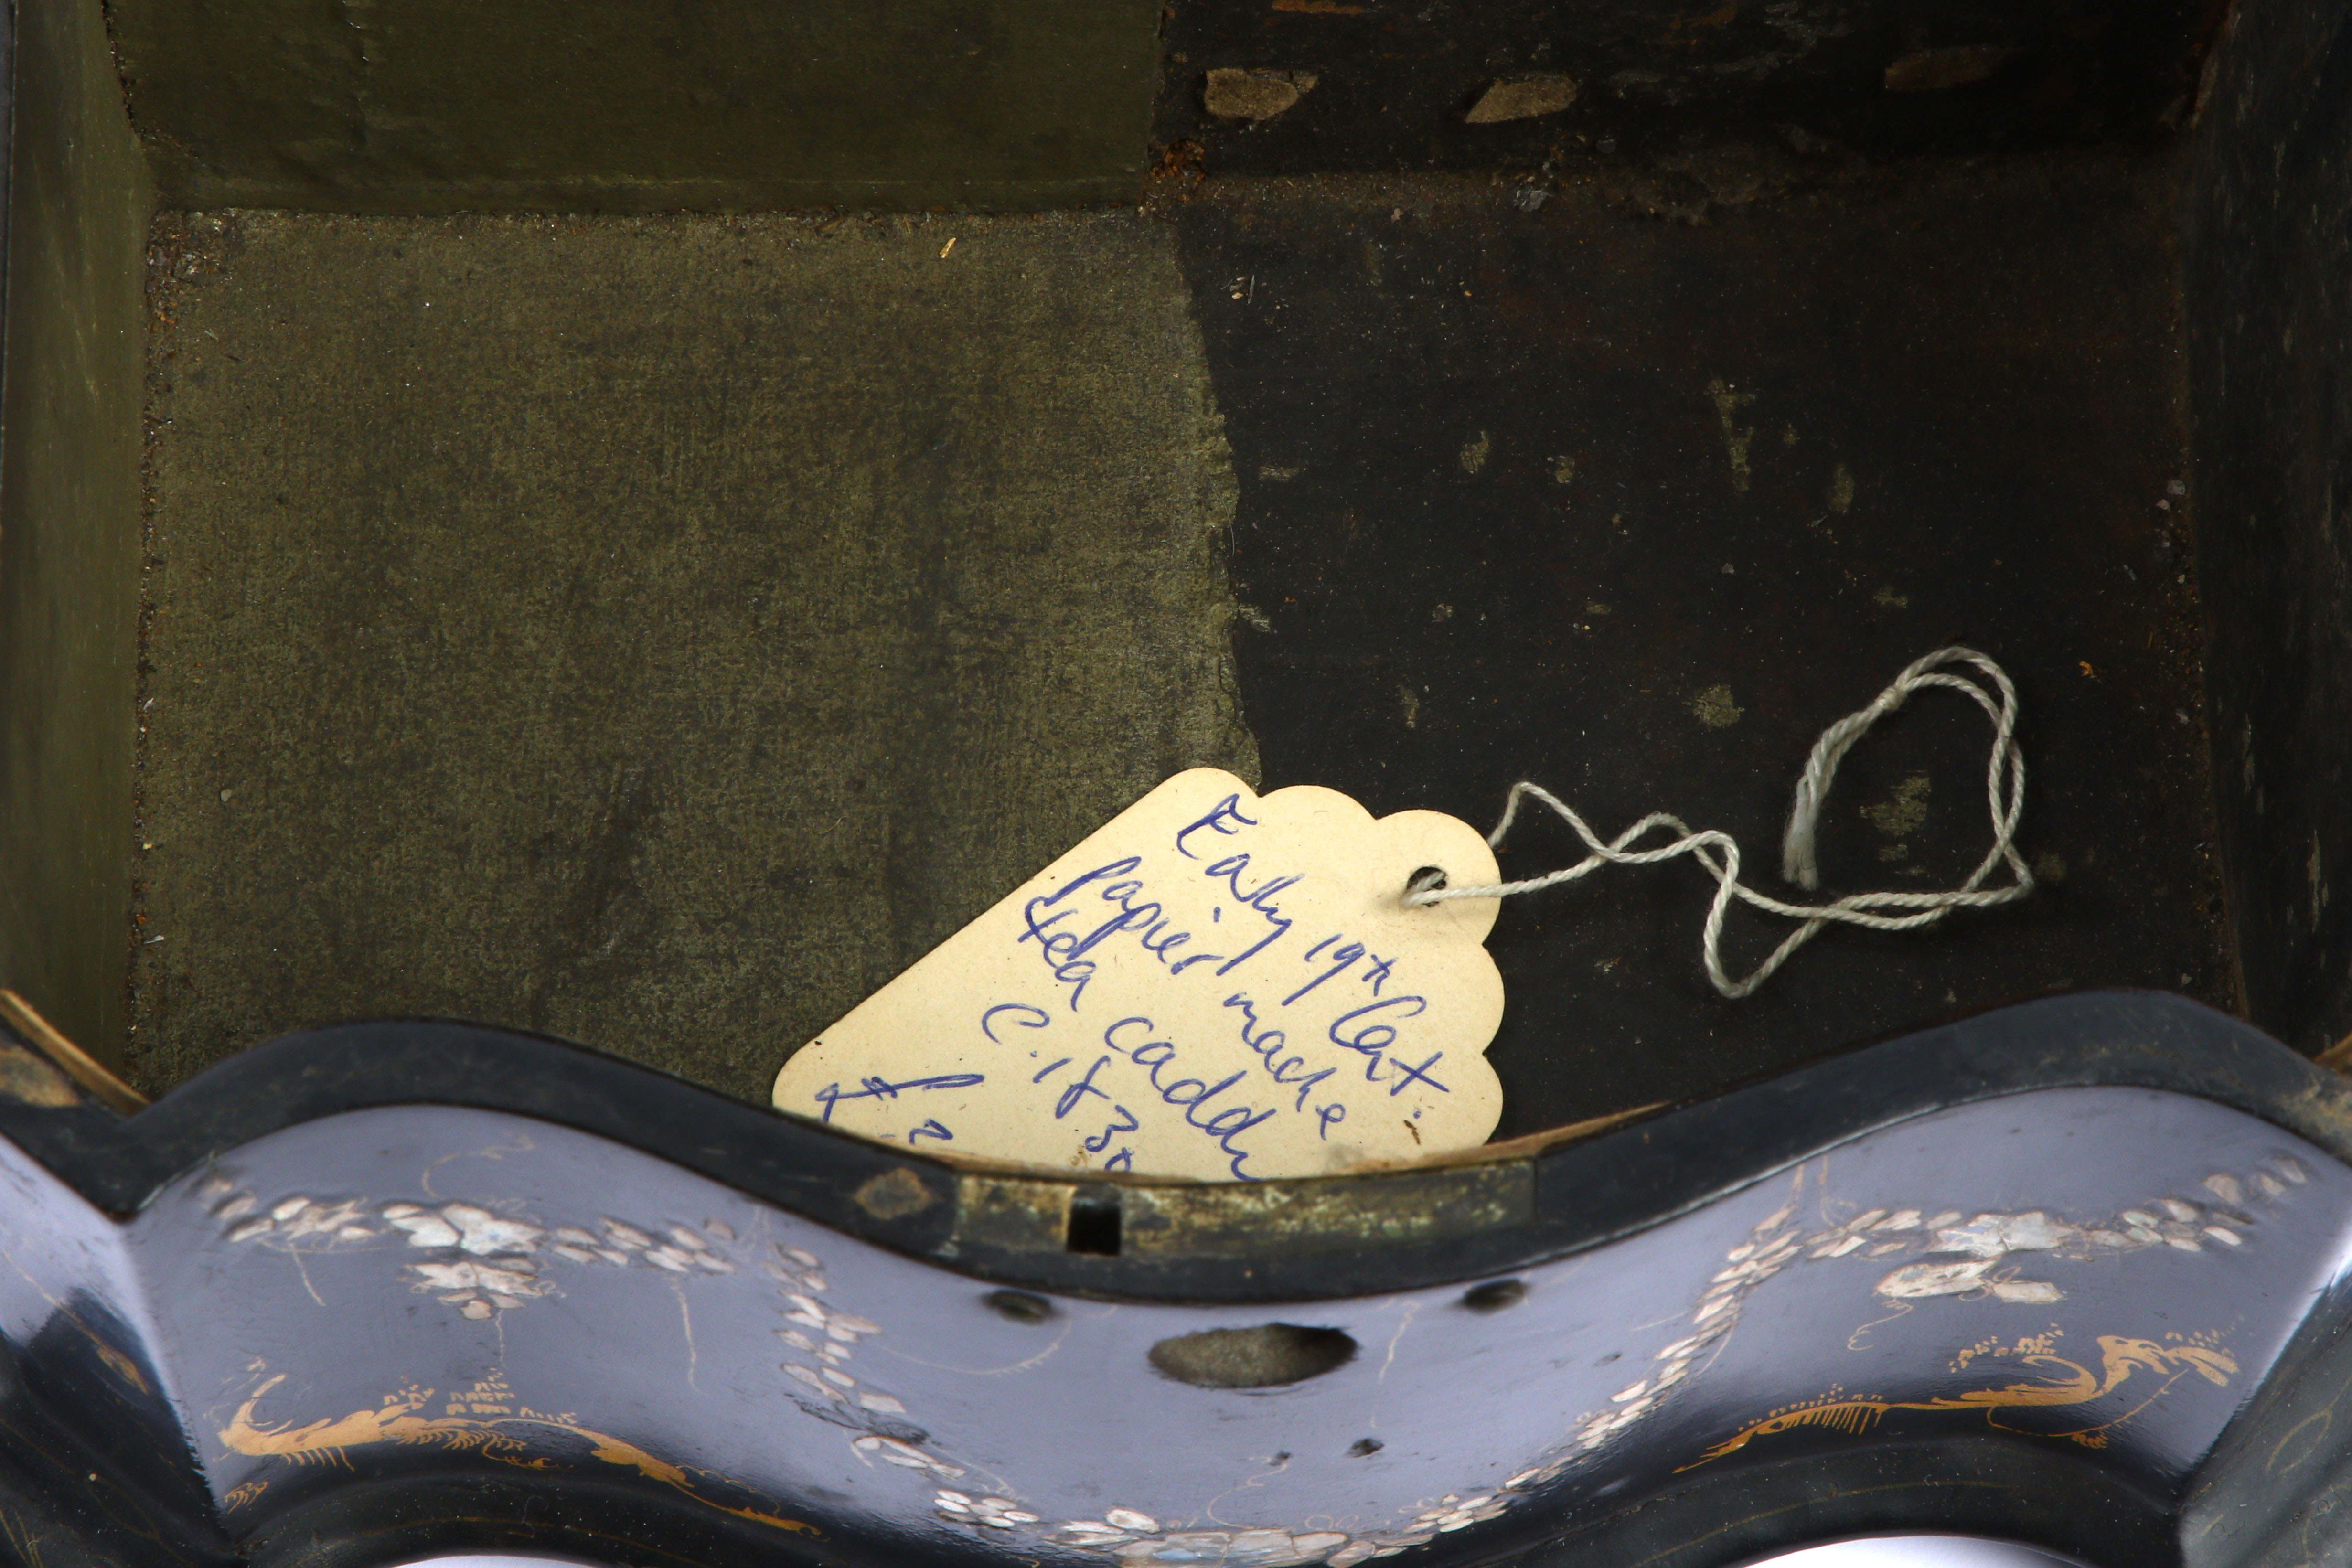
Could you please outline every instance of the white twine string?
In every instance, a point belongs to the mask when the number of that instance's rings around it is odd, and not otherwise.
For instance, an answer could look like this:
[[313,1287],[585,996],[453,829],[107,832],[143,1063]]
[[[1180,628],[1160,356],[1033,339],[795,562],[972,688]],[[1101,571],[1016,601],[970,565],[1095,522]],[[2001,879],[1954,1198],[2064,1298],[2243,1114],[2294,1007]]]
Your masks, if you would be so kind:
[[[1922,688],[1941,686],[1966,694],[1984,710],[1995,728],[1986,780],[1994,842],[1985,858],[1960,886],[1940,892],[1864,892],[1816,905],[1792,904],[1757,892],[1739,881],[1740,853],[1736,841],[1720,831],[1694,831],[1672,813],[1653,812],[1605,843],[1571,808],[1540,787],[1525,779],[1513,785],[1489,844],[1499,850],[1524,798],[1532,796],[1569,823],[1593,852],[1575,864],[1527,881],[1454,888],[1436,877],[1408,889],[1403,902],[1418,907],[1447,900],[1519,895],[1581,878],[1606,863],[1645,864],[1690,854],[1719,883],[1702,933],[1702,956],[1710,980],[1723,996],[1737,999],[1749,995],[1832,921],[1878,930],[1905,930],[1932,925],[1956,907],[1991,907],[2024,897],[2035,881],[2012,842],[2024,791],[2024,761],[2014,738],[2017,696],[2009,676],[1991,658],[1966,647],[1948,646],[1910,664],[1872,703],[1832,725],[1816,742],[1796,789],[1783,843],[1782,876],[1809,891],[1820,885],[1814,852],[1819,817],[1842,759],[1870,727]],[[1749,975],[1735,982],[1723,968],[1719,948],[1726,915],[1734,897],[1762,911],[1803,922]],[[1679,835],[1672,843],[1635,852],[1627,847],[1659,826]],[[1988,676],[1999,696],[1966,675],[1939,672],[1956,663],[1972,665]],[[2007,885],[1986,889],[1984,883],[2003,862],[2014,879]]]

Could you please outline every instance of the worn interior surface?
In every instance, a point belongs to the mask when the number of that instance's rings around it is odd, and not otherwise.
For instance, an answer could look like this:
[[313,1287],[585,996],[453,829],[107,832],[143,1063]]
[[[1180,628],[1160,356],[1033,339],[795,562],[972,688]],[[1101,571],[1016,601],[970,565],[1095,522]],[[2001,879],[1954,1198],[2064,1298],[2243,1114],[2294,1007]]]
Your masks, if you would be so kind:
[[2335,5],[2277,0],[2242,7],[2215,68],[2189,199],[2187,295],[2209,600],[2213,611],[2214,774],[2242,927],[2248,1005],[2253,1016],[2306,1051],[2352,1040],[2352,382],[2345,374],[2352,328],[2342,282],[2352,261],[2352,16]]
[[960,221],[373,219],[240,214],[159,232],[146,681],[136,1077],[159,1088],[241,1047],[308,1021],[392,1013],[461,1016],[556,1031],[761,1101],[783,1055],[1168,772],[1204,762],[1255,773],[1232,695],[1223,548],[1234,487],[1172,234],[1126,215]]
[[5,402],[0,404],[0,983],[34,998],[60,1028],[111,1059],[125,1030],[121,949],[131,875],[125,810],[132,791],[135,581],[140,525],[138,475],[143,338],[140,306],[146,224],[152,195],[105,57],[103,27],[96,6],[26,0],[14,10],[15,130],[6,225]]
[[[2032,902],[1925,937],[1832,936],[1749,1002],[1718,998],[1696,962],[1708,883],[1692,865],[1618,873],[1509,907],[1492,944],[1507,975],[1506,1134],[1687,1092],[1949,1012],[2049,989],[2144,984],[2230,1000],[2203,777],[2166,169],[2105,155],[1853,180],[1743,162],[1706,196],[1704,225],[1664,223],[1600,169],[1527,188],[1454,176],[1359,183],[1212,180],[1140,216],[997,221],[385,220],[236,214],[160,229],[150,640],[136,1072],[156,1088],[259,1038],[329,1018],[421,1010],[547,1029],[756,1097],[792,1047],[1169,769],[1264,753],[1269,783],[1332,784],[1382,811],[1426,805],[1486,821],[1512,778],[1536,777],[1614,827],[1658,806],[1736,832],[1765,866],[1811,738],[1923,651],[1960,639],[1994,652],[2023,682],[2032,781],[2027,845],[2050,883]],[[1824,834],[1832,888],[1942,886],[1984,852],[1983,720],[1955,698],[1922,702],[1853,760]],[[1240,729],[1234,728],[1223,559],[1237,465]],[[1531,826],[1511,863],[1540,870],[1568,852],[1566,834]]]
[[[2193,201],[2181,198],[2212,6],[1855,4],[1539,9],[1203,0],[1149,10],[920,6],[866,30],[710,7],[467,20],[472,33],[247,1],[218,17],[128,2],[108,14],[136,144],[124,134],[96,5],[29,0],[20,63],[5,494],[10,873],[0,955],[36,1000],[156,1090],[261,1037],[328,1018],[428,1010],[556,1030],[756,1098],[781,1054],[1168,769],[1204,760],[1486,821],[1515,776],[1551,784],[1610,829],[1658,807],[1738,834],[1766,887],[1788,789],[1812,737],[1923,651],[1958,639],[2000,656],[2024,691],[2033,900],[1916,937],[1832,934],[1748,1003],[1715,997],[1696,961],[1706,883],[1690,865],[1612,873],[1507,909],[1494,940],[1511,999],[1496,1052],[1515,1133],[1709,1087],[1939,1015],[2046,990],[2143,984],[2239,1004],[2218,856],[2230,854],[2254,1017],[2310,1049],[2342,1026],[2326,825],[2332,555],[2256,538],[2326,537],[2329,488],[2307,459],[2334,382],[2280,323],[2305,413],[2223,397],[2262,332],[2201,339],[2193,473],[2183,338],[2281,305],[2180,308],[2184,225],[2195,290],[2262,253],[2229,193],[2261,183],[2208,104]],[[1830,891],[1951,882],[1983,845],[1981,720],[1958,699],[1927,699],[1856,754],[1826,819]],[[149,192],[134,144],[162,182],[151,259],[145,569],[133,561],[127,311]],[[614,214],[648,206],[1033,206],[1126,197],[1145,204],[1049,216]],[[2312,15],[2205,82],[2274,81],[2344,52]],[[2222,489],[2263,568],[2189,548],[2206,476],[2242,471]],[[2205,747],[2200,625],[2221,629],[2224,777],[2219,823]],[[2321,179],[2337,129],[2278,110],[2287,179]],[[1564,833],[1530,823],[1505,863],[1535,871],[1570,853]]]
[[[1742,163],[1720,174],[1697,225],[1649,218],[1641,191],[1591,171],[1530,210],[1521,187],[1480,181],[1213,183],[1177,218],[1243,486],[1234,551],[1244,698],[1273,786],[1310,780],[1349,790],[1380,812],[1424,806],[1490,824],[1515,778],[1547,784],[1610,836],[1654,809],[1738,837],[1754,884],[1782,896],[1778,845],[1793,784],[1816,736],[1922,653],[1956,641],[1994,654],[2021,684],[2030,792],[2021,841],[2045,884],[2022,904],[1955,917],[1932,934],[1829,933],[1748,1000],[1718,997],[1698,965],[1699,933],[1715,884],[1692,863],[1621,869],[1506,904],[1491,938],[1508,1000],[1492,1058],[1506,1084],[1506,1135],[1691,1092],[1947,1013],[2049,990],[2133,985],[2233,1000],[2206,783],[2177,334],[2173,170],[2095,156],[1815,183]],[[1925,694],[1852,754],[1822,821],[1825,891],[1954,886],[1989,850],[1985,718],[1957,695]],[[1582,855],[1564,825],[1525,819],[1502,858],[1507,876],[1531,875]],[[1735,974],[1760,959],[1787,926],[1744,914],[1730,924]]]
[[106,9],[130,106],[168,205],[199,208],[237,204],[345,212],[751,210],[792,205],[1056,207],[1118,200],[1130,193],[1141,164],[1155,77],[1157,7],[1149,0],[893,0],[887,5],[771,5],[762,0],[709,0],[657,7],[614,0],[316,5],[305,0],[117,0]]
[[[2210,0],[1186,0],[1169,8],[1155,129],[1163,145],[1194,144],[1219,172],[1265,173],[1561,168],[1579,152],[1682,159],[1698,149],[1732,144],[1767,146],[1833,159],[2158,144],[2189,121],[2201,47],[2221,8]],[[1276,77],[1304,89],[1291,106],[1264,119],[1217,111],[1208,78],[1221,69]],[[1496,85],[1548,85],[1569,103],[1553,113],[1507,113],[1507,95],[1476,110]]]

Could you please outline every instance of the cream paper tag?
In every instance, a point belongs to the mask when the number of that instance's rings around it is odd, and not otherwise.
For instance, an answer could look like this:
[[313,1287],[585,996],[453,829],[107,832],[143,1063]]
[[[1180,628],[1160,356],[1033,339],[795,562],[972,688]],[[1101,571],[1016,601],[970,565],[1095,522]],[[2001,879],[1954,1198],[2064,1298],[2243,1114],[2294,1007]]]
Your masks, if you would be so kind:
[[912,1149],[1062,1167],[1225,1180],[1309,1176],[1480,1145],[1499,1119],[1501,1087],[1484,1053],[1502,1018],[1503,982],[1484,946],[1498,901],[1478,897],[1410,907],[1402,899],[1414,873],[1435,866],[1457,887],[1495,883],[1498,868],[1484,838],[1457,818],[1419,810],[1376,820],[1346,794],[1297,786],[1261,798],[1231,773],[1200,768],[1171,778],[928,955],[792,1057],[774,1081],[775,1107]]

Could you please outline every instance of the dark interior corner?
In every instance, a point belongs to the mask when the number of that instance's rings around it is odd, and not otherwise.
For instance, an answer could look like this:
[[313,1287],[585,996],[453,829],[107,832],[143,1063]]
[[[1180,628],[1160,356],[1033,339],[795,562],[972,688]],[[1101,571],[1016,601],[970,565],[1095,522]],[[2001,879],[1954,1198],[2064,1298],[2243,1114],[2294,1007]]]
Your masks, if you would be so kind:
[[2342,377],[2351,319],[2336,285],[2352,243],[2352,162],[2346,134],[2352,96],[2352,18],[2326,5],[2240,5],[2208,73],[2205,109],[2194,146],[2184,227],[2186,321],[2208,623],[2212,778],[2234,905],[2249,1017],[2309,1051],[2352,1037],[2352,910],[2336,895],[2352,870],[2352,545],[2340,498],[2352,450],[2352,388]]
[[9,55],[16,84],[6,221],[5,394],[0,408],[0,967],[70,1035],[110,1061],[120,1057],[127,1026],[121,959],[133,867],[128,852],[136,721],[131,708],[140,520],[139,456],[145,365],[141,286],[153,188],[126,120],[95,6],[34,5],[17,14]]
[[[1688,865],[1617,873],[1508,908],[1492,940],[1511,998],[1496,1046],[1508,1135],[1714,1088],[1841,1047],[2025,996],[2116,986],[2179,991],[2242,1013],[2308,1053],[2352,1031],[2352,546],[2336,515],[2352,426],[2342,363],[2352,26],[2317,1],[1922,5],[1918,0],[1699,0],[1559,6],[1321,0],[815,5],[303,7],[26,0],[17,7],[0,522],[0,979],[151,1093],[274,1034],[341,1018],[431,1013],[552,1031],[756,1101],[785,1053],[1163,774],[1199,762],[1486,821],[1514,777],[1547,782],[1609,828],[1663,807],[1768,852],[1811,739],[1922,652],[1958,640],[2000,657],[2023,691],[2033,899],[1920,936],[1826,937],[1749,1002],[1717,998],[1695,961],[1707,885]],[[1953,883],[1984,846],[1980,719],[1923,699],[1849,765],[1823,835],[1832,889]],[[1506,862],[1530,871],[1568,852],[1537,831]]]

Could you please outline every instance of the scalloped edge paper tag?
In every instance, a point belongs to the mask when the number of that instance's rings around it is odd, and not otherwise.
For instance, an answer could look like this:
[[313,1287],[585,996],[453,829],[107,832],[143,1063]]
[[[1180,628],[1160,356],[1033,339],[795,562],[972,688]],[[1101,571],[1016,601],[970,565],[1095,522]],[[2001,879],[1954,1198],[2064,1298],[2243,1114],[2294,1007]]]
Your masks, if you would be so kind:
[[1498,867],[1483,836],[1454,816],[1417,810],[1376,819],[1345,793],[1299,785],[1260,797],[1232,773],[1199,768],[1171,777],[929,954],[793,1055],[774,1080],[775,1107],[913,1150],[1050,1166],[1230,1181],[1320,1175],[1481,1145],[1500,1117],[1501,1087],[1485,1054],[1503,1016],[1503,981],[1484,945],[1498,904],[1484,897],[1408,907],[1402,897],[1414,873],[1435,866],[1457,887],[1495,883]]

